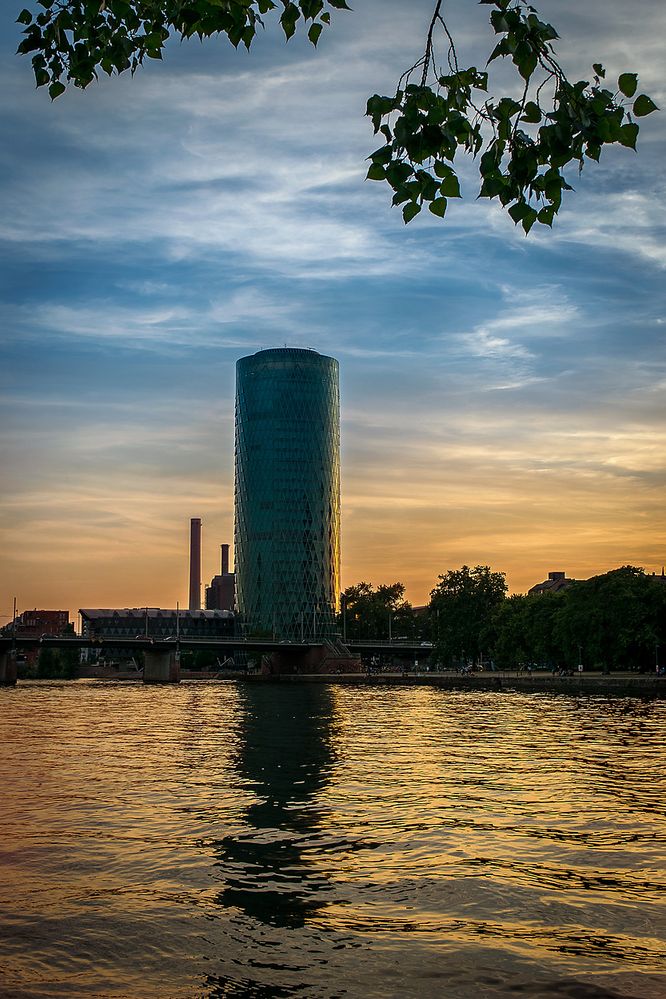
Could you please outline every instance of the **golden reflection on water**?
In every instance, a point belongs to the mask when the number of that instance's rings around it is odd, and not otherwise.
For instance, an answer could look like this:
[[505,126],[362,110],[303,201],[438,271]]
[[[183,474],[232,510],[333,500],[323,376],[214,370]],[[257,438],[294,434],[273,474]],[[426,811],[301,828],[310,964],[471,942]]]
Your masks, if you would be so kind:
[[433,689],[187,683],[173,689],[79,681],[31,683],[0,692],[0,779],[3,792],[0,863],[0,994],[156,997],[287,996],[483,996],[663,997],[666,993],[665,769],[662,750],[666,705],[661,701],[586,699],[500,693],[454,693]]

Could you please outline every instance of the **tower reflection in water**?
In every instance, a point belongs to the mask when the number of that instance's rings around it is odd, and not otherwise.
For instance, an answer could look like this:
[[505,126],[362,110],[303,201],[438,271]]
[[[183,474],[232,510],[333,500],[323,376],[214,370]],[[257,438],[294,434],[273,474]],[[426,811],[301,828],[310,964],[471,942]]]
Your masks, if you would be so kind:
[[241,693],[243,716],[239,733],[239,751],[236,763],[239,784],[258,798],[244,811],[245,827],[237,835],[225,837],[216,844],[218,863],[223,869],[226,885],[218,897],[218,904],[239,909],[252,918],[275,927],[301,928],[310,914],[325,906],[329,884],[325,872],[315,866],[314,858],[326,850],[325,816],[316,799],[328,782],[333,762],[333,706],[330,692],[323,686],[295,685],[288,698],[280,697],[276,703],[273,685],[247,685]]

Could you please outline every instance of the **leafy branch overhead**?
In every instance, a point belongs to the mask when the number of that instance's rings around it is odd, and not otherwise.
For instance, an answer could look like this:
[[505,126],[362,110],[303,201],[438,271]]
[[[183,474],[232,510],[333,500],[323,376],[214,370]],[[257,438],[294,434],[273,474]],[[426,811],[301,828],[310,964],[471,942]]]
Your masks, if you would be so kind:
[[323,28],[330,24],[332,9],[350,10],[345,0],[192,0],[37,0],[40,13],[23,8],[17,19],[25,27],[23,39],[17,48],[20,54],[34,53],[32,60],[37,86],[47,86],[52,100],[64,93],[68,82],[85,89],[96,77],[99,69],[109,75],[130,70],[133,74],[146,58],[160,59],[167,40],[173,35],[182,39],[196,36],[201,39],[222,33],[236,47],[242,44],[249,49],[258,29],[264,25],[263,17],[277,11],[282,30],[287,40],[294,34],[299,19],[308,27],[308,39],[316,46]]
[[[541,21],[534,7],[510,0],[479,0],[493,8],[489,20],[499,40],[487,60],[487,66],[500,57],[511,59],[519,75],[516,96],[488,97],[488,72],[472,66],[461,70],[452,36],[441,14],[442,0],[437,1],[428,34],[424,56],[402,76],[394,97],[372,96],[366,105],[376,133],[382,133],[386,143],[372,154],[367,179],[388,182],[394,192],[393,205],[401,205],[405,224],[412,220],[426,203],[433,214],[444,218],[450,198],[461,197],[459,181],[453,165],[460,150],[479,158],[480,197],[497,199],[527,234],[536,221],[550,227],[561,205],[563,191],[572,189],[562,171],[569,163],[576,162],[580,171],[587,159],[598,161],[602,147],[615,142],[635,150],[639,127],[636,120],[657,109],[649,95],[636,95],[639,80],[634,73],[622,73],[614,90],[606,88],[604,67],[595,63],[593,81],[569,82],[555,57],[552,43],[558,36],[552,25]],[[434,35],[439,28],[447,42],[447,73],[436,69]],[[420,82],[409,81],[420,71]]]
[[[562,170],[573,161],[581,170],[586,159],[598,160],[603,146],[616,143],[635,149],[639,128],[636,120],[657,109],[646,94],[636,96],[638,81],[634,73],[622,73],[614,90],[606,87],[604,67],[595,63],[593,81],[569,82],[556,59],[552,43],[558,36],[553,26],[541,21],[535,8],[513,0],[479,0],[492,8],[490,21],[498,40],[486,63],[510,58],[518,74],[515,94],[492,98],[488,95],[488,71],[460,67],[453,39],[441,12],[444,0],[437,0],[429,27],[424,56],[401,77],[394,97],[372,96],[366,110],[385,143],[370,156],[369,179],[388,182],[394,193],[393,205],[401,205],[405,222],[411,221],[426,203],[433,215],[444,218],[449,199],[462,196],[454,163],[460,150],[478,158],[481,183],[479,197],[497,198],[527,233],[536,222],[551,226],[565,190],[572,190]],[[68,83],[85,89],[101,70],[109,75],[130,70],[133,74],[146,58],[161,59],[167,39],[225,35],[236,48],[242,44],[249,48],[265,18],[276,17],[287,41],[302,23],[315,47],[324,28],[330,24],[332,10],[351,10],[344,0],[35,0],[35,10],[23,9],[17,19],[25,28],[17,52],[31,55],[37,87],[46,86],[52,100],[63,94]],[[436,37],[444,38],[446,69],[437,68]]]

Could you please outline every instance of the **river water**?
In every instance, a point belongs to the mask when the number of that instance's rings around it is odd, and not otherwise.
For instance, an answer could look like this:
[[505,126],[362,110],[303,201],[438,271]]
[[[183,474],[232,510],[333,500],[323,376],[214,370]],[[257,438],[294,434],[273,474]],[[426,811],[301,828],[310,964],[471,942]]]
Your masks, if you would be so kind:
[[429,688],[373,688],[296,684],[184,683],[175,688],[83,681],[24,682],[0,692],[0,997],[94,996],[133,999],[320,997],[496,997],[589,999],[666,997],[666,768],[663,754],[666,702],[503,693],[458,693]]

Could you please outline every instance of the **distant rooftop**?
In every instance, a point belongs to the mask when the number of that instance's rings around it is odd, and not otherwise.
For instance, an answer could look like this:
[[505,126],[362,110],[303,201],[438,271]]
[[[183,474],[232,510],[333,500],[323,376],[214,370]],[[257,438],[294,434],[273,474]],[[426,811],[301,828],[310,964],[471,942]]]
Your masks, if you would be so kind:
[[528,594],[538,594],[548,592],[558,592],[568,587],[577,581],[573,578],[566,577],[565,571],[552,571],[548,573],[548,578],[542,582],[535,585],[528,590]]
[[152,619],[174,617],[177,613],[181,619],[209,619],[233,617],[233,612],[224,610],[201,610],[150,608],[108,608],[104,609],[79,609],[79,613],[88,619],[133,618],[143,621],[147,618]]

